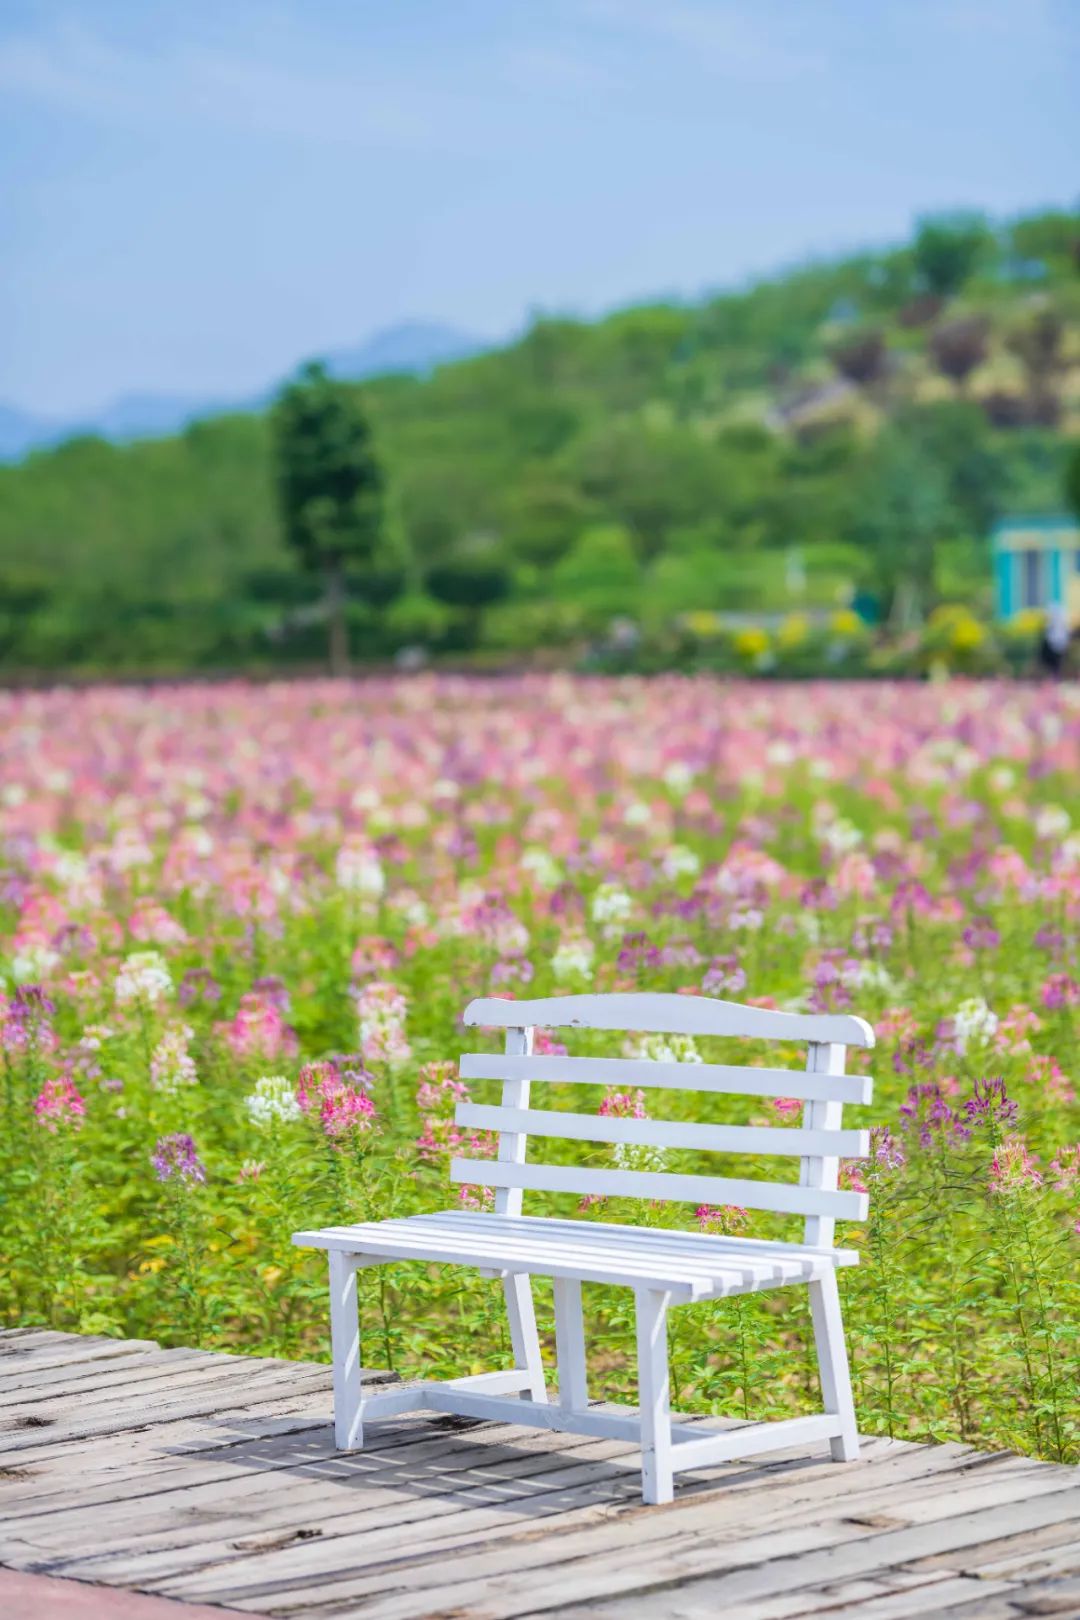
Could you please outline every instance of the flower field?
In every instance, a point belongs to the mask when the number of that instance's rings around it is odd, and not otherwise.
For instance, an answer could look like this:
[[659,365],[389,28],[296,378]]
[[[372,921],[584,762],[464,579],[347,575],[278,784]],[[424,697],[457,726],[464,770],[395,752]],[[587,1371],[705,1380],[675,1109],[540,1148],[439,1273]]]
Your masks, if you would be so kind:
[[[290,1246],[295,1227],[448,1207],[459,1050],[495,1048],[495,1033],[462,1030],[458,1015],[473,994],[527,996],[589,988],[681,990],[804,1010],[852,1009],[876,1025],[875,1103],[844,1118],[873,1128],[871,1158],[841,1173],[871,1193],[869,1224],[839,1231],[863,1260],[841,1280],[861,1428],[1080,1460],[1080,696],[1067,687],[725,684],[704,679],[420,678],[0,695],[3,1117],[0,1135],[0,1319],[287,1355],[326,1355],[327,1318],[322,1257]],[[804,1289],[685,1308],[673,1315],[672,1372],[677,1406],[766,1418],[818,1404]],[[370,1364],[445,1375],[481,1370],[509,1352],[498,1285],[471,1272],[403,1264],[360,1273],[365,1356]],[[631,1294],[587,1288],[594,1389],[633,1394]],[[608,1202],[581,1216],[798,1237],[798,1226],[739,1210]],[[647,1099],[657,1115],[799,1123],[792,1102],[661,1093]],[[666,1053],[692,1063],[735,1054],[706,1042],[580,1035],[574,1051]],[[584,1107],[639,1114],[643,1095],[598,1093]],[[582,1107],[582,1089],[552,1085],[536,1105]],[[672,1169],[729,1169],[713,1157],[668,1153]],[[574,1201],[534,1194],[527,1210],[570,1212]],[[638,1150],[565,1146],[602,1164]],[[771,1047],[770,1063],[801,1068],[805,1053]],[[550,1299],[538,1285],[541,1330],[550,1333]]]

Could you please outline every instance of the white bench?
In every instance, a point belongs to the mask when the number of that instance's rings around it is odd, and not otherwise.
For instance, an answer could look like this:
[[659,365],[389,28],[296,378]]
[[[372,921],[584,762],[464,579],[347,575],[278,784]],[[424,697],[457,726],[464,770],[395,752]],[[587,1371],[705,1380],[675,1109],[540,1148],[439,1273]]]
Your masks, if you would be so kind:
[[[835,1269],[857,1262],[856,1253],[833,1247],[835,1219],[865,1220],[866,1195],[838,1188],[839,1159],[868,1153],[867,1132],[841,1129],[842,1105],[870,1101],[870,1078],[845,1075],[845,1047],[874,1045],[871,1027],[855,1016],[787,1014],[704,997],[646,993],[572,996],[532,1001],[481,999],[467,1007],[465,1023],[506,1028],[505,1054],[463,1054],[461,1078],[502,1080],[502,1105],[458,1104],[459,1125],[499,1132],[497,1160],[453,1159],[453,1180],[497,1188],[494,1213],[460,1210],[295,1233],[294,1243],[325,1248],[329,1256],[336,1444],[341,1451],[362,1447],[363,1421],[423,1409],[605,1437],[634,1438],[641,1446],[644,1501],[671,1501],[674,1472],[781,1448],[828,1441],[833,1460],[854,1460],[858,1445]],[[720,1431],[670,1421],[666,1315],[670,1306],[799,1283],[808,1283],[824,1413]],[[361,1385],[356,1270],[403,1258],[472,1266],[504,1282],[515,1369],[404,1387],[365,1397]],[[801,1127],[727,1126],[561,1112],[530,1108],[530,1084],[536,1080],[802,1099]],[[522,1215],[522,1195],[525,1189],[738,1206],[806,1217],[802,1244]],[[536,1026],[796,1041],[809,1045],[806,1071],[631,1059],[532,1055]],[[799,1183],[527,1162],[528,1137],[713,1152],[795,1156],[801,1160]],[[636,1301],[639,1415],[588,1406],[581,1291],[583,1281],[633,1287]],[[557,1404],[548,1404],[530,1284],[534,1274],[553,1278],[558,1385]]]

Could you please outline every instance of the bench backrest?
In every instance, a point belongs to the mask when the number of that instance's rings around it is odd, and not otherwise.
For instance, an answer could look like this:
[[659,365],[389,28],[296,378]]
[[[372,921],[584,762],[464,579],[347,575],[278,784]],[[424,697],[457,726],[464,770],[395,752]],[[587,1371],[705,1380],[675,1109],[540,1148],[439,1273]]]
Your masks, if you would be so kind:
[[[460,1062],[461,1079],[502,1079],[501,1104],[459,1103],[455,1114],[459,1126],[499,1133],[496,1160],[454,1158],[450,1169],[453,1180],[496,1188],[496,1210],[519,1215],[524,1189],[737,1206],[805,1216],[804,1241],[813,1246],[831,1246],[835,1219],[865,1220],[867,1196],[838,1188],[839,1159],[867,1155],[868,1132],[842,1129],[842,1104],[870,1102],[871,1078],[844,1074],[847,1046],[873,1047],[874,1033],[865,1021],[849,1015],[784,1013],[706,997],[664,993],[609,993],[522,1001],[487,998],[471,1002],[464,1014],[465,1024],[507,1029],[504,1054],[463,1053]],[[532,1081],[799,1098],[805,1103],[800,1128],[738,1126],[560,1112],[529,1107]],[[746,1038],[807,1044],[806,1070],[657,1061],[652,1059],[533,1055],[533,1033],[539,1027]],[[799,1184],[694,1174],[525,1162],[528,1136],[732,1154],[796,1156],[801,1160]]]

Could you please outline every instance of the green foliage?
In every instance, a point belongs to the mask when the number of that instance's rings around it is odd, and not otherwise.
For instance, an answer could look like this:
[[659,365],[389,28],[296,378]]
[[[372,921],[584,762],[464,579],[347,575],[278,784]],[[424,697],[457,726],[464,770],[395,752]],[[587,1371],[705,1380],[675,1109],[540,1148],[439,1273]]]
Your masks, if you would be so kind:
[[277,490],[285,539],[306,569],[322,573],[326,582],[332,668],[339,673],[346,667],[348,656],[345,605],[345,573],[362,576],[376,572],[383,529],[383,472],[372,445],[369,423],[356,390],[330,378],[321,366],[311,363],[280,394],[272,414],[273,446]]
[[[1080,216],[1060,211],[1013,222],[995,234],[977,217],[924,221],[913,246],[808,267],[695,305],[659,304],[621,311],[595,323],[540,317],[515,344],[418,378],[388,377],[358,387],[309,371],[288,388],[274,415],[209,419],[174,438],[122,447],[84,438],[0,470],[0,670],[85,673],[305,666],[321,662],[328,620],[372,663],[419,639],[434,653],[457,657],[492,647],[518,656],[571,657],[619,616],[649,630],[655,657],[678,641],[673,619],[694,608],[773,613],[834,605],[861,588],[888,602],[902,577],[924,613],[960,578],[936,554],[962,539],[983,552],[965,562],[965,584],[978,594],[990,574],[984,536],[1000,512],[1060,507],[1069,434],[1075,436],[1080,297],[1073,259]],[[608,578],[582,537],[614,527],[626,533],[636,573],[619,547]],[[787,558],[800,556],[807,590],[789,588]],[[817,560],[839,544],[844,567]],[[942,307],[959,286],[964,304]],[[575,578],[588,598],[573,602]]]
[[924,217],[918,224],[912,252],[916,269],[929,291],[949,298],[963,287],[992,246],[992,239],[985,216],[970,211]]
[[1080,442],[1072,447],[1066,467],[1064,483],[1065,498],[1069,506],[1080,521]]

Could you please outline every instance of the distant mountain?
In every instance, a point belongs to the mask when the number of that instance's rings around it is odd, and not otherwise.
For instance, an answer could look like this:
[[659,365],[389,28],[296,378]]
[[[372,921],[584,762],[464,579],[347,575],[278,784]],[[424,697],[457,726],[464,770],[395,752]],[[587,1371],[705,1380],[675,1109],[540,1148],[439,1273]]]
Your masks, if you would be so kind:
[[488,341],[444,325],[422,322],[408,322],[383,330],[356,348],[336,351],[326,357],[327,368],[335,375],[345,378],[358,378],[395,373],[425,374],[438,365],[467,358],[490,346]]
[[34,447],[50,444],[65,433],[63,424],[27,413],[14,406],[0,404],[0,460],[5,461],[17,460]]
[[[121,396],[85,418],[49,419],[22,411],[17,406],[0,404],[0,461],[18,461],[31,450],[53,446],[66,439],[88,433],[121,442],[172,435],[195,420],[236,410],[247,411],[264,408],[280,385],[275,383],[254,397],[233,399],[146,393]],[[489,346],[488,341],[442,324],[414,321],[384,329],[356,347],[333,351],[324,357],[328,370],[337,377],[355,379],[398,373],[424,375],[438,365],[469,357]]]

